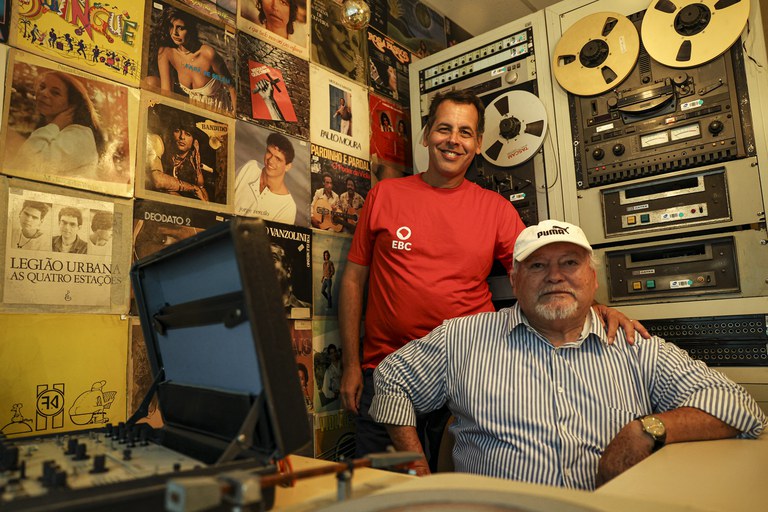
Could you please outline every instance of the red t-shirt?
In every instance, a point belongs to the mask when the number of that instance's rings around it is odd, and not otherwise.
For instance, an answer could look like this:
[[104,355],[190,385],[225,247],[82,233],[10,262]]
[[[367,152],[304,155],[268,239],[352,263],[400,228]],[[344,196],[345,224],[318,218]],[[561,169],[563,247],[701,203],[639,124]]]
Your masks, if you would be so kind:
[[514,243],[524,226],[514,207],[500,195],[465,180],[459,187],[452,189],[435,188],[425,183],[420,174],[403,178],[382,181],[368,193],[348,256],[349,261],[370,267],[363,359],[363,368],[373,368],[387,355],[410,341],[424,336],[446,319],[493,310],[490,292],[486,280],[495,259],[499,259],[507,268],[511,267]]

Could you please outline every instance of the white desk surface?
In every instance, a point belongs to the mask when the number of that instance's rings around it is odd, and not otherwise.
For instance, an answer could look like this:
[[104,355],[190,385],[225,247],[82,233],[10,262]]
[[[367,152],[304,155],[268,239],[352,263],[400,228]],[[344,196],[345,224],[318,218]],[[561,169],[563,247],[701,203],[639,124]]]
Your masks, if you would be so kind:
[[[328,475],[302,480],[292,488],[277,488],[274,510],[295,512],[315,510],[327,507],[340,511],[374,510],[383,504],[402,505],[405,492],[416,500],[431,495],[446,498],[472,500],[472,493],[477,493],[477,502],[505,492],[504,503],[518,505],[526,510],[549,510],[647,512],[707,511],[716,512],[762,512],[768,509],[768,434],[757,440],[728,440],[670,444],[594,492],[577,491],[458,473],[444,473],[422,478],[367,468],[355,470],[351,497],[358,502],[336,503],[337,488],[335,475]],[[330,464],[325,461],[293,456],[292,460],[295,471]]]
[[764,433],[758,440],[746,440],[736,439],[670,444],[597,490],[595,494],[601,494],[637,498],[645,498],[665,503],[691,506],[701,510],[740,512],[762,512],[768,510],[768,434]]

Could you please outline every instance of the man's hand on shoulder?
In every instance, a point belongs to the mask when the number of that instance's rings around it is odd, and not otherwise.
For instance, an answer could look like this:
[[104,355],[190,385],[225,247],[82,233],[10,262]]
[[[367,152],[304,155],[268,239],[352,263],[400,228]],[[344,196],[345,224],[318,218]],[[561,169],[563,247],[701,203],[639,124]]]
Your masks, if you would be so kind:
[[596,487],[599,487],[646,458],[652,453],[654,442],[643,430],[639,421],[634,420],[624,426],[608,445],[601,456],[596,477]]
[[631,345],[635,343],[635,331],[639,332],[644,339],[650,339],[651,336],[649,332],[639,321],[630,319],[620,311],[601,304],[596,303],[592,305],[607,330],[608,342],[611,345],[614,341],[619,327],[625,330],[627,342]]

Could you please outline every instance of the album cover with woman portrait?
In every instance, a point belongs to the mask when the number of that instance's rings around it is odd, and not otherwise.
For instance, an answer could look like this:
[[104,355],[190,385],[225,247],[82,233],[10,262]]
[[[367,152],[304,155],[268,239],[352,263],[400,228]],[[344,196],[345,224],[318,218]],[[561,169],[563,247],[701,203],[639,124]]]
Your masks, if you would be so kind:
[[239,0],[238,5],[237,27],[241,30],[303,59],[309,59],[309,24],[310,0]]
[[178,3],[153,0],[146,14],[146,29],[144,37],[145,65],[142,74],[142,88],[184,101],[196,106],[234,117],[237,93],[234,75],[236,67],[237,47],[234,26],[209,19]]
[[371,178],[369,161],[314,144],[311,146],[311,162],[312,200],[310,206],[312,228],[323,231],[350,235],[354,234],[361,210],[371,186]]
[[409,73],[408,68],[413,60],[411,52],[392,39],[370,28],[367,33],[370,74],[370,86],[377,93],[385,96],[404,106],[409,106]]
[[286,317],[292,319],[306,319],[311,317],[312,307],[312,231],[307,228],[292,226],[266,220],[267,231],[271,240],[271,249],[276,272],[281,289],[283,304],[285,308]]
[[307,141],[288,136],[238,119],[236,123],[234,213],[243,216],[261,218],[290,225],[309,227],[309,145]]
[[309,136],[310,93],[309,86],[309,63],[266,42],[239,31],[238,37],[239,65],[238,74],[238,98],[237,109],[238,117],[248,120],[265,127],[307,140]]
[[234,199],[233,168],[234,138],[234,119],[195,107],[143,90],[141,96],[142,115],[139,139],[141,146],[137,160],[136,196],[162,202],[227,213],[231,213]]
[[139,98],[137,90],[19,50],[10,50],[3,115],[2,146],[0,157],[2,172],[6,174],[119,196],[130,197],[133,192]]
[[412,156],[410,130],[410,119],[408,111],[400,105],[384,98],[371,94],[369,100],[371,129],[370,152],[372,156],[376,156],[379,161],[384,161],[412,168]]
[[310,64],[310,79],[312,94],[310,122],[311,142],[326,147],[364,159],[368,159],[370,137],[369,128],[368,95],[367,89],[313,64]]
[[9,35],[10,45],[106,78],[137,87],[141,78],[145,0],[113,0],[109,2],[81,1],[75,2],[32,0],[13,0]]
[[128,277],[131,249],[130,229],[132,213],[131,201],[24,180],[0,177],[0,212],[4,212],[4,220],[0,225],[0,311],[21,313],[34,312],[100,313],[121,314],[128,312],[129,281]]
[[355,30],[347,28],[342,22],[342,0],[313,0],[311,8],[312,29],[311,44],[311,62],[332,70],[350,79],[367,85],[368,67],[366,29]]

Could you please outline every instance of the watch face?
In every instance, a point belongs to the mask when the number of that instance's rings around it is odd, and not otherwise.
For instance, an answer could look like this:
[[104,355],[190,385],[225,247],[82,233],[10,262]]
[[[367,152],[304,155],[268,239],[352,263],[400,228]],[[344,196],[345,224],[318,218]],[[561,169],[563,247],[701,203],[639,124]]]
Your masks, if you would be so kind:
[[648,416],[641,419],[644,431],[657,438],[665,434],[665,427],[663,423],[658,419],[652,416]]

